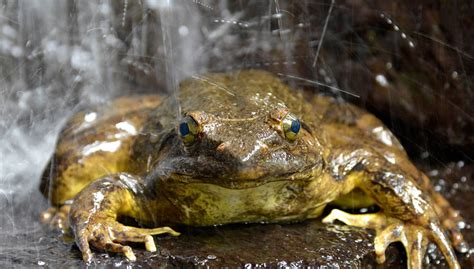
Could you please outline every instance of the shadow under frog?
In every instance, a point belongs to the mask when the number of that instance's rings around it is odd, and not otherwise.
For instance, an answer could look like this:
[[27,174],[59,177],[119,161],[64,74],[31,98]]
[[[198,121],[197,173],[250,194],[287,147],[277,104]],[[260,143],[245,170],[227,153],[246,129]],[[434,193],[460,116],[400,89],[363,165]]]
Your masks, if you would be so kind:
[[[411,163],[399,142],[379,120],[361,109],[323,96],[306,96],[291,90],[273,74],[256,70],[244,70],[232,73],[197,75],[180,83],[178,98],[182,114],[177,117],[173,99],[155,95],[118,98],[107,107],[85,110],[75,115],[64,128],[57,143],[57,149],[44,175],[41,188],[54,206],[43,213],[42,220],[66,229],[70,225],[85,262],[93,259],[90,244],[99,250],[122,253],[130,260],[137,259],[127,242],[142,242],[148,251],[157,251],[152,235],[167,233],[176,236],[180,233],[165,225],[183,224],[197,226],[247,222],[276,222],[297,221],[320,216],[326,204],[333,203],[349,206],[365,206],[376,203],[381,212],[369,214],[349,214],[336,209],[322,220],[326,223],[338,220],[350,225],[374,229],[376,233],[374,245],[377,261],[381,263],[385,261],[385,250],[390,243],[400,241],[405,247],[410,268],[420,268],[428,242],[435,242],[452,268],[460,268],[452,246],[462,252],[467,251],[467,246],[456,225],[461,218],[442,196],[434,191],[427,177]],[[126,216],[152,228],[141,228],[122,225],[117,219]]]

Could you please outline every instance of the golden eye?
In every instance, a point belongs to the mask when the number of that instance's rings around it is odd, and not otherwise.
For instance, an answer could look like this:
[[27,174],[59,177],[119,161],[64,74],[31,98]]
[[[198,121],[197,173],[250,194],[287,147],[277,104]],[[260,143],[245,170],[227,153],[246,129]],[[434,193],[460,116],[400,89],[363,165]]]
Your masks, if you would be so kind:
[[180,123],[178,128],[180,136],[182,139],[185,145],[188,145],[194,142],[199,131],[199,127],[197,122],[190,116],[186,116],[181,123]]
[[286,138],[290,141],[292,141],[296,140],[297,135],[301,129],[301,125],[299,120],[296,116],[291,113],[288,113],[283,119],[281,123],[282,124],[282,128]]

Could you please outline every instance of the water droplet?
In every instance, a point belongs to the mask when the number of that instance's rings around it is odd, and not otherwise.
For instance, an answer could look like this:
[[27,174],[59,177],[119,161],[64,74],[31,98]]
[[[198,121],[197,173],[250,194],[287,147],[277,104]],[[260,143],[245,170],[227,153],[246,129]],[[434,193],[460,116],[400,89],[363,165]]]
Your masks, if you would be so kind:
[[387,80],[385,76],[381,74],[378,74],[375,78],[376,82],[380,85],[384,87],[387,87],[389,85]]
[[426,151],[422,153],[420,157],[423,159],[425,159],[429,157],[430,155],[428,151]]
[[187,36],[189,32],[189,30],[187,26],[183,25],[181,25],[178,30],[178,32],[180,35],[181,36]]
[[97,113],[93,112],[86,114],[84,118],[84,119],[86,122],[90,122],[94,121],[97,117]]
[[462,230],[463,229],[467,228],[466,227],[466,223],[463,221],[459,221],[457,224],[457,228]]
[[99,12],[104,15],[109,15],[111,12],[112,11],[110,5],[106,3],[102,3],[104,4],[100,4],[98,8]]
[[4,25],[2,28],[2,33],[6,36],[11,38],[15,38],[17,33],[15,29],[8,25]]
[[154,9],[158,9],[167,7],[171,5],[170,0],[147,0],[146,2],[149,8]]
[[13,57],[17,58],[23,55],[23,49],[17,46],[15,46],[11,48],[11,54]]
[[451,76],[453,80],[454,79],[457,79],[458,77],[458,72],[454,71],[453,71]]

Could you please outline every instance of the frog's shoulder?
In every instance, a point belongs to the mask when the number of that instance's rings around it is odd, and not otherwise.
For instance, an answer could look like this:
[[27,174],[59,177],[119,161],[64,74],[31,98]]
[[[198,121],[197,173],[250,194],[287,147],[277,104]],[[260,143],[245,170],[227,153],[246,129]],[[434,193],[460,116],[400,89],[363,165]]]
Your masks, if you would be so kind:
[[78,111],[70,117],[60,132],[58,146],[62,143],[60,142],[71,139],[77,139],[84,136],[90,136],[90,134],[97,131],[101,128],[107,128],[111,126],[115,128],[114,124],[126,119],[135,114],[143,113],[144,110],[149,110],[159,105],[163,99],[163,97],[159,95],[137,95],[135,96],[127,96],[119,97],[103,104],[91,105],[83,107],[79,107]]
[[73,115],[65,125],[58,138],[55,152],[43,174],[40,188],[44,195],[50,198],[53,204],[60,204],[71,198],[87,184],[108,172],[121,172],[128,164],[128,157],[130,153],[130,149],[135,137],[139,132],[147,118],[142,116],[160,103],[162,97],[154,95],[121,97],[103,105],[85,108]]

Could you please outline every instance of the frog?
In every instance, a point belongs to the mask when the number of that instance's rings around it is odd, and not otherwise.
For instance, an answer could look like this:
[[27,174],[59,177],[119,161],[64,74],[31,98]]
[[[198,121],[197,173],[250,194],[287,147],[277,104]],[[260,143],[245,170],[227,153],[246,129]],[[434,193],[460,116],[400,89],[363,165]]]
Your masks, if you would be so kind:
[[[155,235],[180,236],[175,227],[182,225],[199,227],[240,223],[289,223],[322,217],[322,223],[342,222],[348,225],[375,230],[374,246],[377,263],[385,262],[385,250],[391,243],[401,242],[406,250],[408,268],[420,268],[429,242],[435,243],[451,268],[460,268],[455,251],[466,252],[468,247],[457,224],[462,218],[443,196],[434,190],[428,177],[413,164],[399,141],[381,121],[363,109],[334,97],[293,89],[275,74],[261,70],[239,70],[231,72],[194,75],[182,81],[174,94],[167,96],[158,94],[120,97],[105,105],[83,109],[71,118],[60,133],[55,151],[43,175],[40,188],[53,206],[41,214],[42,221],[71,232],[86,264],[94,260],[92,249],[122,254],[131,261],[137,260],[129,242],[144,244],[147,251],[156,252]],[[358,214],[345,212],[344,208],[365,207],[375,205],[380,209],[371,213]],[[328,205],[335,206],[326,217],[321,216]],[[123,224],[122,218],[134,219],[136,225]]]

